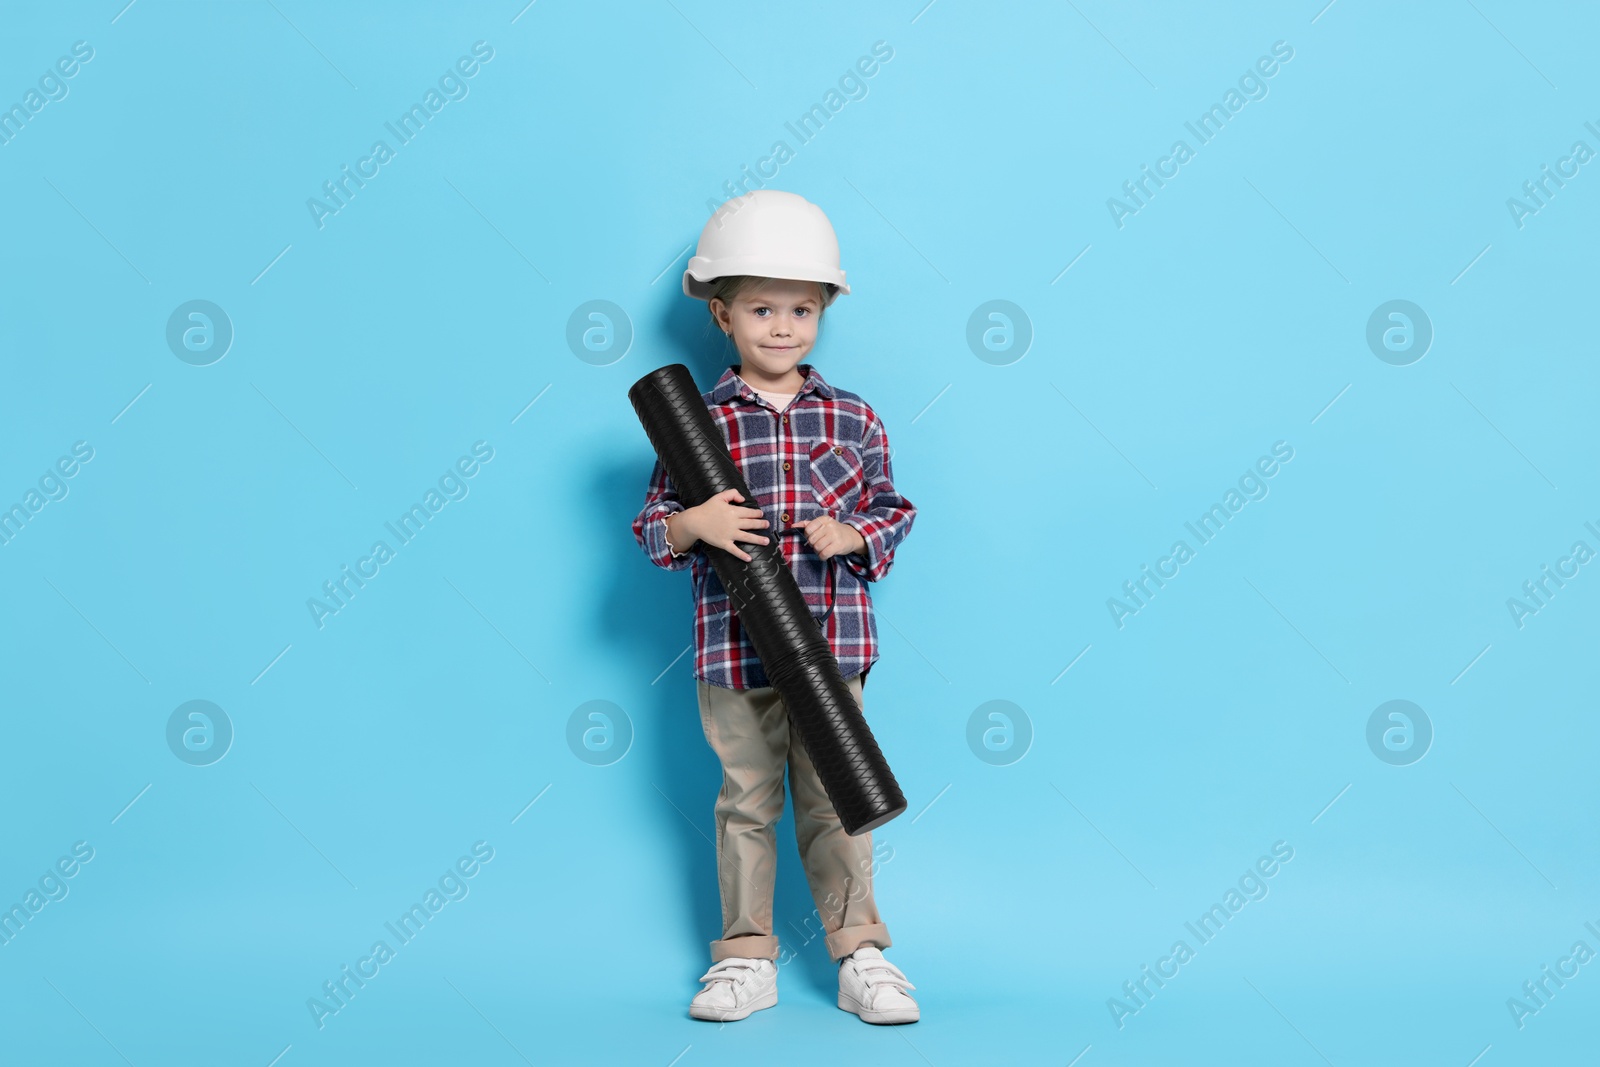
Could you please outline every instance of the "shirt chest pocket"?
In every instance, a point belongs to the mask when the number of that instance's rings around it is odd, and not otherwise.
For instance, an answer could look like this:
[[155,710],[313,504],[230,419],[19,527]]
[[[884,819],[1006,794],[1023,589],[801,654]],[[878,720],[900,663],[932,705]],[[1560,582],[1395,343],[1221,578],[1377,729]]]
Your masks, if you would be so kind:
[[812,446],[809,453],[809,467],[813,493],[818,505],[825,510],[832,512],[853,512],[860,501],[866,479],[865,469],[858,450],[847,444],[823,441]]

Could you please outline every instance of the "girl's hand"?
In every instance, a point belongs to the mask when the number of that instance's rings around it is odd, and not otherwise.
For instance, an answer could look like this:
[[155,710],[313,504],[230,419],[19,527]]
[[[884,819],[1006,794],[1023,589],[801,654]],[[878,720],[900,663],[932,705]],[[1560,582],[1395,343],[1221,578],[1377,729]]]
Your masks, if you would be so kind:
[[834,555],[856,553],[865,554],[867,546],[863,536],[853,526],[840,522],[829,515],[824,515],[796,524],[804,529],[808,543],[816,550],[820,558],[825,560]]
[[698,540],[725,550],[747,563],[753,558],[738,545],[742,543],[766,545],[771,538],[752,531],[770,526],[759,508],[735,505],[734,500],[743,501],[744,497],[735,489],[730,488],[717,494],[698,506],[682,510],[671,519],[670,527],[687,535],[683,538],[691,546]]

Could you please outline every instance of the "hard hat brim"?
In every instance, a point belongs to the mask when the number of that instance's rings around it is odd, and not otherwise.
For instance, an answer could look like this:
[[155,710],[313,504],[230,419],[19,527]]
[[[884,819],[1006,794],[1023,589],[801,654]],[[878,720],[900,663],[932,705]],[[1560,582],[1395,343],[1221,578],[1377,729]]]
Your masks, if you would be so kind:
[[744,275],[787,280],[812,281],[837,286],[827,299],[830,305],[837,296],[850,294],[845,272],[819,265],[801,265],[765,257],[725,257],[714,261],[702,256],[693,256],[684,272],[682,285],[685,295],[702,300],[710,300],[715,280],[734,275]]

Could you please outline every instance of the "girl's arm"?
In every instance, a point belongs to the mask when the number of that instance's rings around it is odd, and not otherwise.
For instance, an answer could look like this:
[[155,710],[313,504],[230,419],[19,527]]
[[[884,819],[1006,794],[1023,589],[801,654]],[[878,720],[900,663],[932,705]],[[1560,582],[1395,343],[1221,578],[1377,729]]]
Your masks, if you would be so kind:
[[659,457],[655,461],[647,492],[645,503],[632,525],[634,537],[652,563],[667,570],[679,570],[691,567],[693,552],[674,553],[666,536],[666,518],[685,509]]
[[910,533],[917,509],[895,489],[892,479],[887,433],[875,412],[869,421],[861,447],[866,480],[857,509],[853,512],[839,516],[839,521],[854,527],[866,542],[866,557],[852,553],[839,557],[851,571],[866,581],[879,581],[892,569],[896,546]]

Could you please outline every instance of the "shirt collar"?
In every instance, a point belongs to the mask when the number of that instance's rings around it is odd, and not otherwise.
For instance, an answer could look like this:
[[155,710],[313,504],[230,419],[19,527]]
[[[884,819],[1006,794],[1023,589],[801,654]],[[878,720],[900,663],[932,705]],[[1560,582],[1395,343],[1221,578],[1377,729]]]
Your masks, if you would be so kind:
[[[712,390],[711,401],[715,404],[725,403],[736,396],[753,403],[757,402],[757,396],[738,374],[736,366],[728,366]],[[827,399],[835,399],[835,390],[810,363],[802,363],[797,366],[807,378],[798,391],[796,402],[809,393],[814,392]]]

